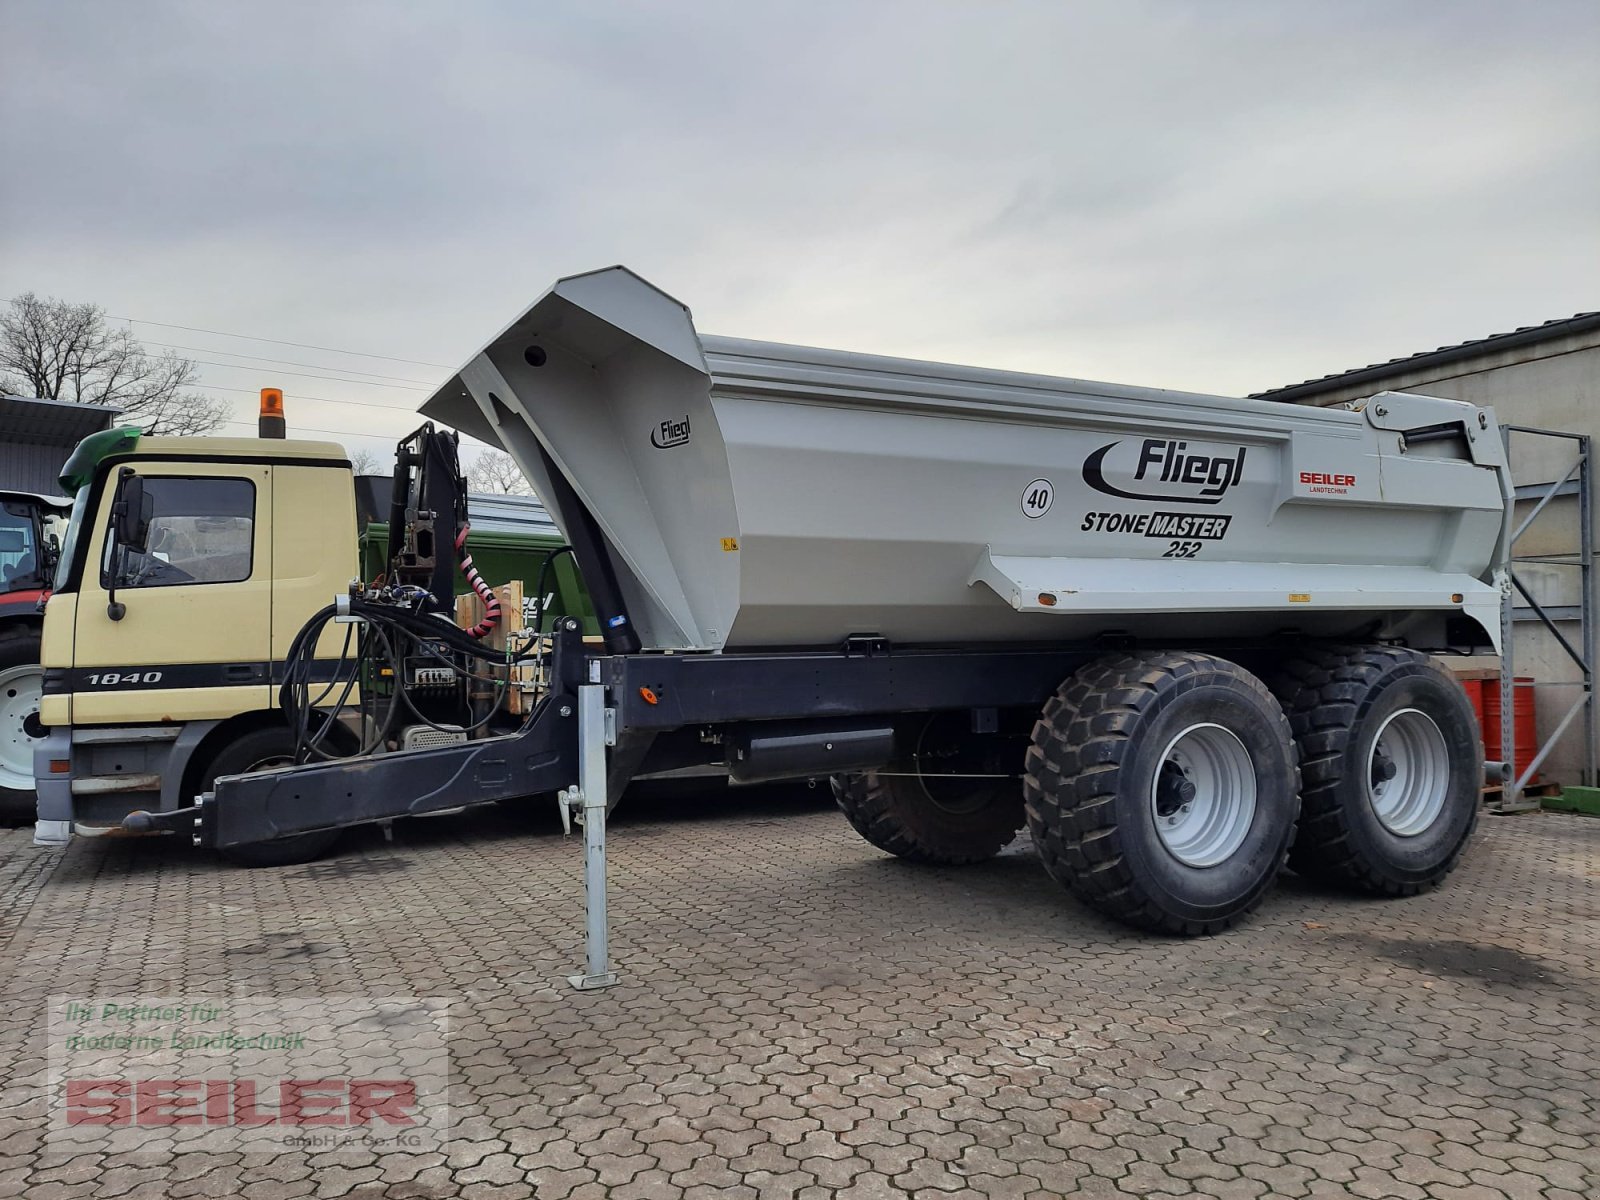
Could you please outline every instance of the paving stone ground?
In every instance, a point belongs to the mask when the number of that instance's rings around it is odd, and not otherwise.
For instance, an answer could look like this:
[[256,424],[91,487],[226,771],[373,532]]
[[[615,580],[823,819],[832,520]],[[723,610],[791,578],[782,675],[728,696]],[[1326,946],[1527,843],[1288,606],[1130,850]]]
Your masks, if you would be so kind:
[[[0,833],[0,933],[0,1196],[81,1197],[640,1198],[1135,1195],[1594,1198],[1600,1186],[1600,820],[1546,814],[1486,820],[1460,869],[1440,891],[1400,902],[1355,900],[1288,877],[1249,925],[1210,940],[1138,937],[1091,914],[1048,881],[1026,841],[983,867],[918,869],[872,850],[813,792],[756,797],[659,800],[620,810],[611,845],[615,948],[623,986],[577,995],[560,982],[581,961],[581,847],[540,819],[468,814],[398,828],[392,844],[367,831],[323,864],[271,871],[235,871],[172,842],[80,841],[64,852],[34,849],[25,830]],[[43,1009],[53,993],[206,992],[237,995],[420,994],[451,999],[452,1139],[439,1152],[348,1157],[187,1153],[166,1157],[44,1153]]]

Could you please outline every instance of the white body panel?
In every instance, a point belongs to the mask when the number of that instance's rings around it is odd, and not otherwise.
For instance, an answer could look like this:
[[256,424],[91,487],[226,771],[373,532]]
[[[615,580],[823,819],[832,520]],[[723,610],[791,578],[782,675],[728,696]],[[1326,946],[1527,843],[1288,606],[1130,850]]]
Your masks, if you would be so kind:
[[[1495,637],[1508,484],[1498,432],[1490,411],[1430,397],[1378,396],[1361,412],[1318,409],[701,336],[684,307],[620,267],[561,281],[429,399],[426,413],[508,449],[549,505],[540,444],[596,518],[612,550],[629,615],[647,650],[835,645],[861,632],[903,643],[1061,642],[1120,632],[1155,638],[1257,637],[1291,629],[1314,635],[1409,636],[1416,645],[1440,644],[1443,616],[1468,614]],[[1405,447],[1405,431],[1446,430]]]

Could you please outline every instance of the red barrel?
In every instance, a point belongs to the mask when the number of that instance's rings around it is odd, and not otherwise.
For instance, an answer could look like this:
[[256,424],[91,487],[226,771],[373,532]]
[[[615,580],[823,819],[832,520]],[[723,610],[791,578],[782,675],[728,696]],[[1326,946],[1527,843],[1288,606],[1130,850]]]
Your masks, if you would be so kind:
[[1476,722],[1486,744],[1488,739],[1484,732],[1485,723],[1484,710],[1484,695],[1486,688],[1486,681],[1479,679],[1465,679],[1459,681],[1465,692],[1473,709]]
[[[1514,769],[1519,778],[1538,750],[1537,737],[1535,695],[1535,681],[1533,677],[1515,677],[1513,681],[1513,718],[1516,759]],[[1499,680],[1491,679],[1482,682],[1482,721],[1486,758],[1490,761],[1501,761],[1504,756],[1501,740],[1501,709]]]

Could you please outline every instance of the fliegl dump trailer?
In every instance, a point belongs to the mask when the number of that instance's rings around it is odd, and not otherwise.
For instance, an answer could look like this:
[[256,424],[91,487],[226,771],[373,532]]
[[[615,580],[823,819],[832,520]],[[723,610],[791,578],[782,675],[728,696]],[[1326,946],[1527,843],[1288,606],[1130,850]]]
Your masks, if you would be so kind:
[[[567,536],[605,634],[600,647],[562,626],[516,653],[536,670],[537,701],[515,728],[442,747],[222,780],[171,821],[205,844],[232,845],[383,817],[553,792],[586,816],[591,906],[602,902],[604,807],[632,775],[717,762],[737,781],[828,776],[845,816],[875,846],[920,863],[970,863],[996,854],[1026,824],[1050,873],[1094,907],[1141,928],[1183,934],[1218,932],[1255,907],[1283,865],[1392,896],[1435,885],[1454,866],[1473,827],[1485,764],[1468,701],[1427,651],[1496,644],[1511,485],[1493,412],[1466,403],[1396,393],[1336,411],[703,336],[683,305],[623,268],[563,279],[466,363],[423,407],[429,416],[509,450]],[[339,598],[340,619],[393,625],[403,605],[373,594]],[[608,982],[603,917],[593,914],[588,984]],[[473,671],[471,647],[451,637],[459,671]]]

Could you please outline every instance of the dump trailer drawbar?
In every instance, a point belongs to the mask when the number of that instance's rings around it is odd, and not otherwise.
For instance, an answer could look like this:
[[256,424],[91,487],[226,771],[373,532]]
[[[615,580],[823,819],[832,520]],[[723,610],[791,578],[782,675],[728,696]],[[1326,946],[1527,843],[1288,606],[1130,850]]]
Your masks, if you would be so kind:
[[[510,736],[352,761],[340,760],[223,778],[191,808],[164,814],[138,814],[131,829],[188,832],[197,846],[227,849],[340,826],[435,813],[468,805],[555,793],[564,811],[583,823],[586,851],[587,971],[571,981],[582,989],[615,982],[606,948],[605,815],[633,771],[608,772],[608,758],[641,764],[661,733],[716,724],[733,746],[751,746],[743,731],[788,731],[778,763],[725,761],[720,744],[686,739],[654,756],[657,769],[718,763],[746,781],[806,777],[887,766],[893,754],[894,717],[912,708],[981,713],[1042,705],[1062,680],[1095,656],[1089,650],[1016,647],[896,653],[881,641],[828,653],[729,654],[708,658],[598,654],[585,650],[578,621],[563,618],[554,639],[550,691],[528,727]],[[865,759],[852,756],[852,736],[865,727],[883,731]]]
[[431,749],[220,778],[195,808],[146,820],[221,847],[497,799],[552,793],[585,824],[590,957],[579,987],[614,982],[605,939],[605,811],[633,776],[692,767],[719,766],[737,781],[828,776],[843,814],[872,845],[913,861],[956,864],[989,858],[1026,826],[1048,871],[1085,902],[1140,929],[1187,935],[1219,932],[1255,908],[1281,868],[1381,895],[1404,896],[1438,884],[1456,864],[1475,824],[1484,758],[1469,705],[1430,651],[1492,649],[1498,636],[1512,488],[1493,412],[1467,403],[1389,392],[1349,409],[1325,410],[702,336],[684,306],[621,267],[560,281],[440,388],[423,411],[512,453],[570,542],[607,635],[600,647],[565,620],[552,632],[538,704],[522,726]]

